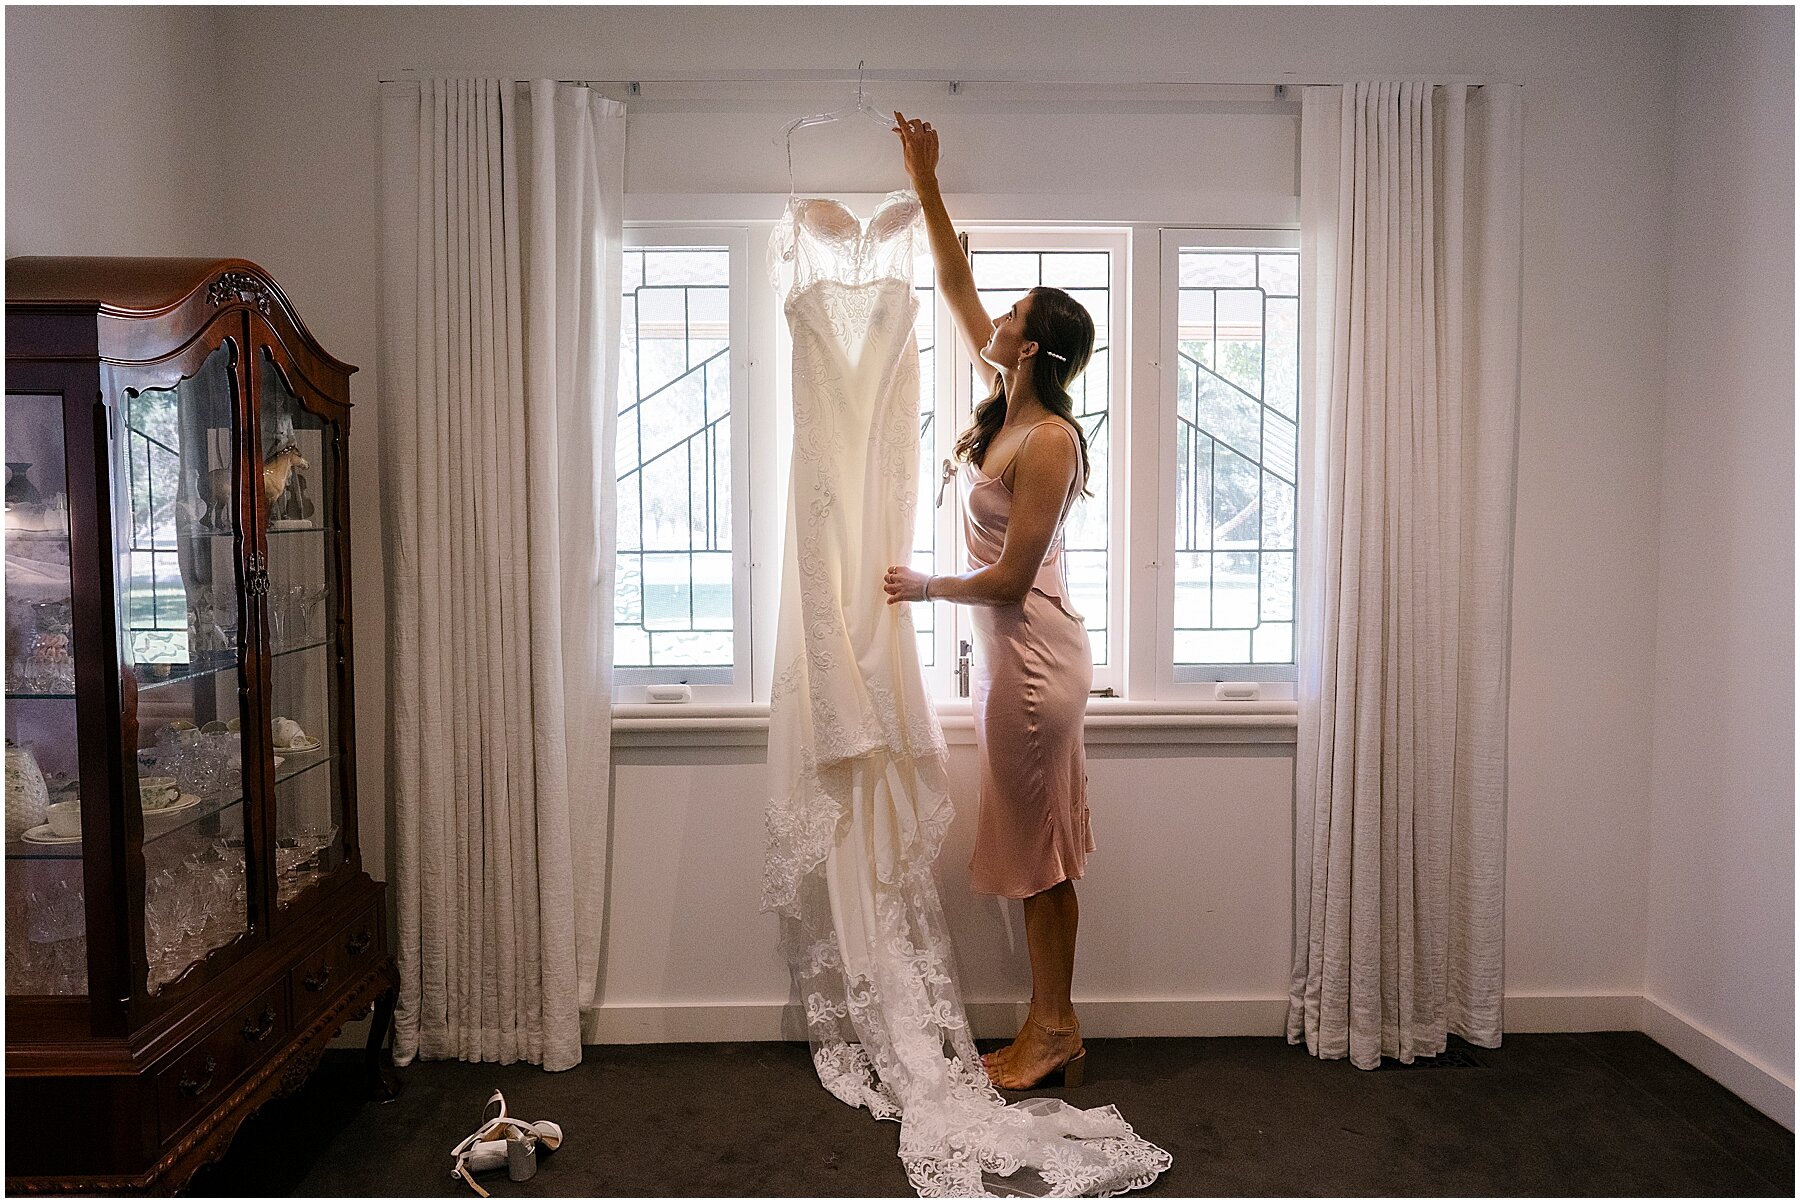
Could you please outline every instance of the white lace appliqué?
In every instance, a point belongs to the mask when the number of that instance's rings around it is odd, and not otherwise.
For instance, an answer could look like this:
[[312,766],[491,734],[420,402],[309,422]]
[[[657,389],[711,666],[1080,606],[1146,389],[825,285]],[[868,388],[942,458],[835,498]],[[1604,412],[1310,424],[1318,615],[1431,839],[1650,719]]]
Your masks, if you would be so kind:
[[1113,1195],[1146,1186],[1170,1165],[1169,1154],[1139,1137],[1111,1105],[1084,1111],[1044,1097],[1009,1106],[988,1080],[967,1024],[934,868],[953,816],[946,774],[947,748],[920,671],[910,606],[888,604],[881,583],[886,564],[909,563],[917,497],[919,391],[911,244],[923,231],[916,196],[895,192],[865,225],[835,200],[792,204],[770,240],[769,267],[793,332],[794,437],[771,709],[762,909],[779,913],[783,952],[802,1006],[819,1081],[837,1098],[902,1125],[898,1153],[920,1197]]

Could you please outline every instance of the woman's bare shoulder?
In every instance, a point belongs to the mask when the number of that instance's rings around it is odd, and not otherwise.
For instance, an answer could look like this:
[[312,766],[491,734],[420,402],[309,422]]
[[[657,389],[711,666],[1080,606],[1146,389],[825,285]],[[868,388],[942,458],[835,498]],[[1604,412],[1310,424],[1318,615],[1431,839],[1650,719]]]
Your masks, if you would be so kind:
[[[1025,433],[1010,464],[1015,466],[1013,488],[1017,485],[1018,470],[1029,470],[1031,476],[1059,478],[1062,483],[1067,483],[1080,470],[1079,437],[1067,421],[1053,416],[1037,424]],[[1072,436],[1067,439],[1050,436],[1034,438],[1040,426],[1057,425]]]
[[1021,448],[1022,452],[1031,448],[1032,444],[1031,436],[1042,426],[1056,426],[1069,435],[1068,439],[1048,437],[1036,441],[1040,446],[1050,448],[1048,452],[1041,450],[1037,453],[1040,457],[1048,454],[1055,461],[1061,461],[1071,454],[1079,461],[1079,448],[1083,437],[1078,427],[1072,422],[1059,416],[1052,416],[1034,426],[1027,432]]

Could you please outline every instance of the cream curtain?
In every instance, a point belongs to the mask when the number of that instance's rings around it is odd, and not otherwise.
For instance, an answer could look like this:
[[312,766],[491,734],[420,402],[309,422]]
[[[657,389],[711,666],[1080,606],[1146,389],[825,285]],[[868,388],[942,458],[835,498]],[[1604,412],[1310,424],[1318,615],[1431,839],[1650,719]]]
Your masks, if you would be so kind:
[[1295,930],[1287,1039],[1364,1068],[1443,1052],[1448,1031],[1488,1048],[1500,1043],[1510,594],[1517,449],[1520,306],[1520,89],[1372,83],[1304,90],[1301,144],[1303,438]]
[[383,85],[384,289],[380,389],[382,516],[388,595],[388,786],[395,814],[394,861],[401,980],[395,1055],[570,1066],[581,1061],[581,1010],[595,1005],[605,891],[615,507],[613,458],[620,321],[624,106],[579,86],[450,78]]

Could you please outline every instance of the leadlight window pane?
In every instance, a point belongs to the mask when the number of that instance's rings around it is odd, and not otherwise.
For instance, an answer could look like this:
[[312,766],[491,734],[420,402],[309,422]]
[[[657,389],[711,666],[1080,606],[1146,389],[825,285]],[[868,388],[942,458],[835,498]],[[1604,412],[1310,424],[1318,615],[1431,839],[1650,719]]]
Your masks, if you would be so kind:
[[625,249],[616,464],[619,515],[615,604],[614,667],[732,667],[734,660],[730,430],[731,397],[728,248],[719,247],[648,247]]
[[[1073,606],[1083,615],[1096,668],[1107,665],[1110,567],[1110,376],[1111,252],[1101,251],[1004,252],[976,250],[970,256],[973,273],[987,313],[1002,313],[1035,286],[1059,287],[1086,308],[1095,325],[1095,346],[1090,362],[1071,390],[1075,416],[1086,437],[1089,462],[1088,496],[1078,496],[1065,522],[1065,572]],[[971,369],[971,394],[978,404],[987,394]]]
[[1187,249],[1178,256],[1174,651],[1176,664],[1290,664],[1294,662],[1295,540],[1298,420],[1298,253],[1290,250],[1224,251]]

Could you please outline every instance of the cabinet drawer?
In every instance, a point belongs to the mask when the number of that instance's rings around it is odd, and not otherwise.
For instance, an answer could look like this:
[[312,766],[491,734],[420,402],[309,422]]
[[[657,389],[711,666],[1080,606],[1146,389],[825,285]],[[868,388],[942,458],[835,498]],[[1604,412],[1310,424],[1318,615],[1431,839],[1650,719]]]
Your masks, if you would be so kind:
[[371,907],[337,929],[297,963],[290,973],[293,1020],[295,1027],[308,1019],[349,982],[353,981],[378,960],[380,953],[379,932],[375,908]]
[[197,1046],[157,1073],[156,1097],[159,1121],[164,1140],[170,1139],[189,1120],[217,1104],[247,1069],[255,1065],[268,1049],[276,1048],[288,1030],[286,992],[280,981],[208,1032]]
[[235,1034],[245,1068],[259,1061],[268,1052],[279,1047],[291,1028],[288,1018],[287,991],[279,981],[249,1006],[245,1008],[226,1025]]

